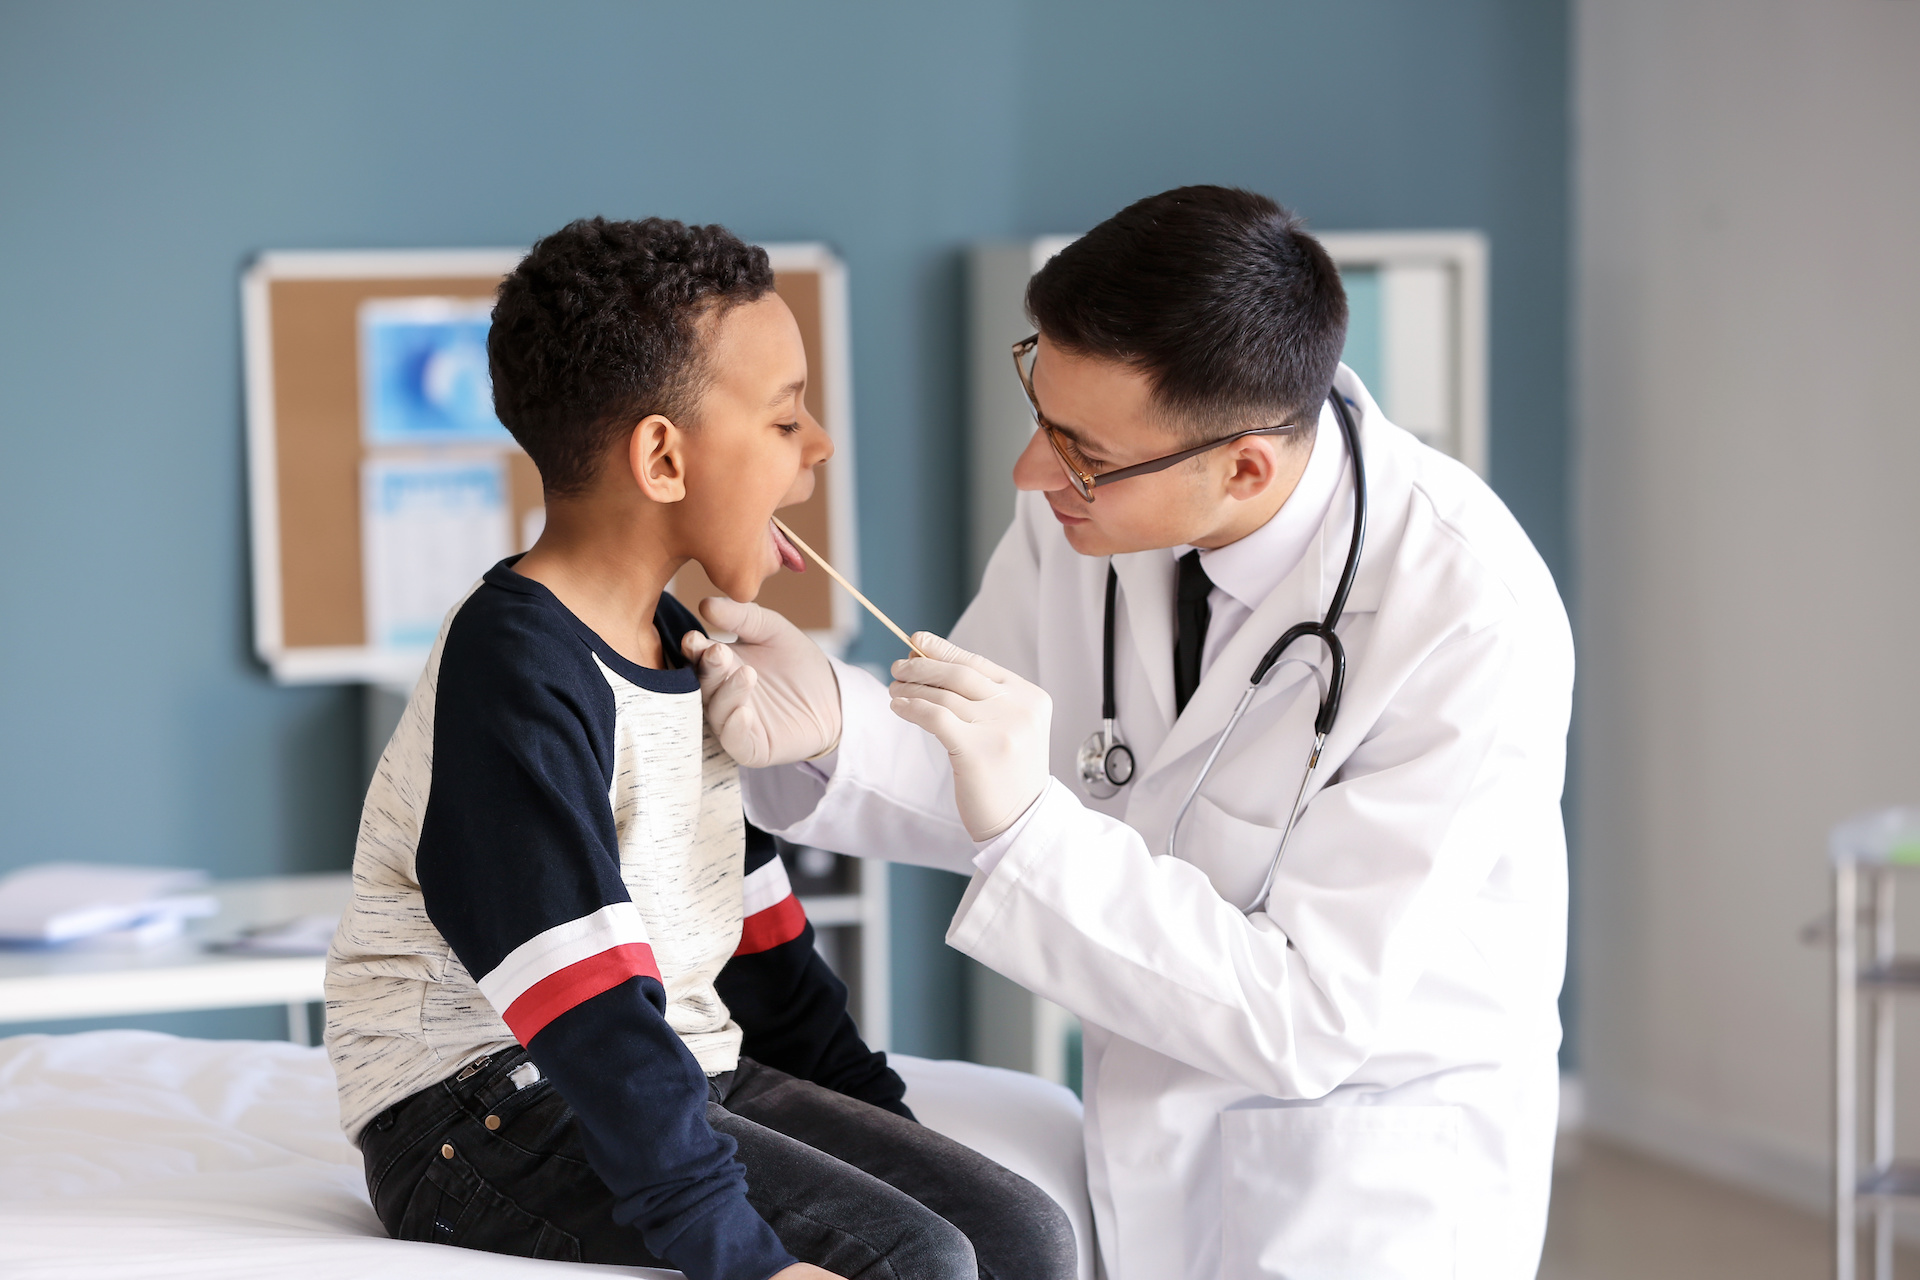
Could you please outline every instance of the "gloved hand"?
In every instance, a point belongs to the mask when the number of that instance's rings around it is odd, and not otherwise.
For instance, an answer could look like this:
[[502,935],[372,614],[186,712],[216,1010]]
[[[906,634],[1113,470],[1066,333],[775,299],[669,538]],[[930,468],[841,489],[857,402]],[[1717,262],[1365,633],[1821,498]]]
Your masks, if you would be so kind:
[[1050,697],[1036,685],[929,632],[915,633],[913,642],[928,657],[903,659],[893,663],[892,711],[929,732],[948,750],[955,778],[955,794],[961,820],[975,841],[987,841],[1012,826],[1044,791],[1049,779]]
[[839,685],[829,660],[817,645],[782,615],[753,603],[740,603],[723,596],[701,601],[698,609],[710,629],[737,633],[737,642],[728,645],[691,630],[683,638],[682,653],[695,664],[708,722],[724,749],[743,767],[763,767],[815,758],[838,746],[842,722]]

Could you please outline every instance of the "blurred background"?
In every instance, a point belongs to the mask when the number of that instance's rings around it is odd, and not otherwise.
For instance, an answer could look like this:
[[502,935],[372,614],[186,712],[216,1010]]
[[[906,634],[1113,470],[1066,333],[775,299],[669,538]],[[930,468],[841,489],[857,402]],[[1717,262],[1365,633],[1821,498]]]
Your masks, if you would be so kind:
[[[1579,628],[1582,667],[1568,809],[1575,864],[1575,956],[1566,1000],[1571,1117],[1617,1149],[1803,1208],[1821,1204],[1830,1165],[1830,957],[1799,934],[1829,906],[1826,830],[1849,812],[1920,795],[1920,501],[1920,387],[1920,0],[1273,0],[1185,4],[987,0],[962,5],[460,1],[260,5],[179,3],[0,3],[0,537],[11,552],[0,640],[0,870],[56,859],[199,867],[225,878],[342,870],[349,864],[377,708],[358,685],[277,685],[253,652],[239,278],[261,251],[517,247],[583,214],[718,221],[753,241],[825,243],[846,267],[860,576],[906,626],[948,627],[972,590],[968,340],[975,249],[1080,232],[1137,197],[1191,181],[1246,185],[1300,210],[1316,231],[1474,231],[1486,245],[1486,473],[1553,569]],[[939,940],[962,883],[939,873],[894,867],[885,887],[892,1047],[937,1058],[977,1055],[976,981]],[[267,1009],[153,1016],[136,1023],[198,1036],[279,1036],[285,1017]],[[898,642],[867,624],[851,655],[886,662]]]

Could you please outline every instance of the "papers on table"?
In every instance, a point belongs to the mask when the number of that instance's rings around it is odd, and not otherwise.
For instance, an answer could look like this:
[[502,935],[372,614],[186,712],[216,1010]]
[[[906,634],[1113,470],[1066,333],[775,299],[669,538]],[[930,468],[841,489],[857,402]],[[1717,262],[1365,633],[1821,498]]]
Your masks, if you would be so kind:
[[291,920],[250,930],[231,942],[222,945],[217,949],[232,954],[273,955],[326,955],[340,920],[339,914],[321,915],[300,915]]
[[206,882],[206,873],[198,870],[75,863],[49,863],[22,868],[0,878],[0,944],[49,945],[109,937],[141,945],[179,935],[187,919],[216,914],[219,903],[209,894],[190,892]]

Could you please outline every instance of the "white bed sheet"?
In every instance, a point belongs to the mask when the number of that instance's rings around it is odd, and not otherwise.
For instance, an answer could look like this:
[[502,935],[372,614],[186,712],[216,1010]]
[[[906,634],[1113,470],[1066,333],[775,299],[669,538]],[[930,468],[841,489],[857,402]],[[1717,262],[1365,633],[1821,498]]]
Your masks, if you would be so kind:
[[[583,1274],[580,1264],[536,1261],[388,1239],[368,1203],[359,1156],[339,1132],[332,1075],[322,1050],[274,1042],[190,1040],[135,1030],[0,1039],[0,1275],[21,1280],[113,1280],[172,1277],[313,1280],[518,1280]],[[1040,1185],[1066,1208],[1080,1242],[1082,1279],[1091,1278],[1093,1254],[1078,1100],[1064,1089],[1018,1072],[896,1055],[892,1060],[908,1083],[908,1102],[927,1125],[991,1156]],[[604,1275],[675,1277],[680,1273],[597,1266]]]

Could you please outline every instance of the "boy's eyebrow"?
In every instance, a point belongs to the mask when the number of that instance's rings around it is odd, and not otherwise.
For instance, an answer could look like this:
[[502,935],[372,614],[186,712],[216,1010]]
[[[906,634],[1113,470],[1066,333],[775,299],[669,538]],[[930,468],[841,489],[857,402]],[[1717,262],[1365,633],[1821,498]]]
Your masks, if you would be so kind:
[[780,407],[805,388],[805,379],[800,379],[783,386],[768,402],[768,407]]

